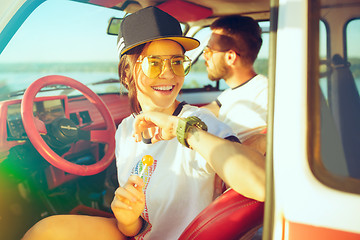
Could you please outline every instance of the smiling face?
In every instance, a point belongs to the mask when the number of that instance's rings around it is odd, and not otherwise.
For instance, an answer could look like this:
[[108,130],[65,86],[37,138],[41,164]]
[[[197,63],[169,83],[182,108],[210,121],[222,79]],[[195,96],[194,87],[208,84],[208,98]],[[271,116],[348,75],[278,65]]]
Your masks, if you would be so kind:
[[[153,79],[146,76],[141,68],[141,63],[136,64],[135,69],[137,75],[136,80],[137,98],[143,112],[150,111],[158,111],[172,114],[179,103],[176,98],[184,82],[184,77],[175,75],[171,68],[169,60],[166,60],[163,67],[162,71],[159,76]],[[183,55],[184,53],[182,47],[176,42],[169,40],[157,40],[147,44],[139,58],[141,60],[148,56],[153,55],[159,56],[163,59],[169,59],[175,55]]]

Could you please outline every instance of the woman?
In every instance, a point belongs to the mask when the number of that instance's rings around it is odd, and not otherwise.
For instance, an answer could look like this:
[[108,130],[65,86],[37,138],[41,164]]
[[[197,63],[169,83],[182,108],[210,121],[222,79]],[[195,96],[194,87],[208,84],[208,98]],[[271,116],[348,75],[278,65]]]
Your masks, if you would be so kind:
[[[132,139],[133,126],[137,127],[141,125],[133,116],[124,119],[119,128],[116,135],[117,145],[116,155],[119,181],[121,187],[117,191],[112,207],[114,213],[117,219],[120,231],[129,236],[136,235],[150,239],[176,239],[196,215],[212,201],[215,171],[214,162],[207,162],[199,153],[181,145],[175,137],[181,139],[181,133],[177,129],[179,118],[186,118],[190,116],[196,116],[206,124],[209,132],[222,138],[236,139],[228,126],[220,123],[209,111],[181,103],[176,98],[183,84],[188,59],[184,55],[184,50],[190,50],[199,44],[195,39],[181,37],[181,32],[179,24],[175,19],[158,9],[153,7],[141,10],[123,21],[121,34],[119,37],[121,58],[119,68],[120,78],[122,82],[128,89],[134,115],[142,113],[157,119],[163,119],[165,123],[174,123],[168,129],[174,129],[168,133],[163,125],[158,124],[162,134],[157,133],[154,138],[168,134],[164,139],[169,140],[148,144],[142,142],[134,143]],[[154,164],[148,168],[143,180],[135,176],[130,176],[138,173],[143,167],[141,160],[143,156],[148,154],[154,157]],[[139,37],[132,31],[143,24],[147,27],[143,31],[143,36]],[[137,141],[144,140],[145,127],[142,132],[137,134]],[[122,217],[129,212],[133,213],[132,220]],[[201,144],[210,152],[210,145],[215,149],[215,145]],[[152,31],[153,23],[161,32]],[[209,160],[211,155],[202,154]],[[182,144],[190,144],[182,139]],[[179,29],[175,35],[173,29]],[[219,175],[226,176],[220,170]],[[138,234],[142,227],[142,232]]]
[[[177,239],[186,227],[200,211],[210,204],[213,198],[215,173],[219,174],[230,186],[245,185],[245,188],[238,188],[246,194],[254,192],[246,183],[239,184],[238,177],[241,173],[235,171],[247,165],[255,175],[250,182],[256,182],[254,196],[263,201],[264,167],[262,155],[235,142],[233,146],[228,139],[238,141],[229,127],[219,121],[207,109],[202,109],[179,102],[176,98],[184,82],[184,78],[188,71],[187,67],[191,62],[184,54],[186,50],[191,50],[199,45],[198,41],[192,38],[183,37],[179,22],[168,14],[154,7],[148,7],[128,16],[123,20],[118,40],[118,47],[120,56],[119,73],[121,81],[127,89],[133,114],[121,122],[116,133],[116,159],[120,186],[116,191],[111,207],[117,220],[82,216],[57,216],[48,218],[35,225],[24,238],[27,239],[72,239],[98,239],[100,233],[95,229],[105,229],[101,234],[101,239],[125,239],[133,236],[137,239]],[[214,152],[222,152],[222,147],[234,149],[227,153],[239,153],[240,161],[235,160],[240,166],[234,169],[224,166],[225,162],[234,167],[235,154],[231,154],[231,161],[222,161],[222,156],[217,156],[213,160]],[[155,162],[150,166],[144,166],[142,159],[144,155],[151,155]],[[46,236],[42,235],[42,229],[57,231]],[[137,175],[145,168],[142,178]],[[249,159],[255,157],[255,161]]]

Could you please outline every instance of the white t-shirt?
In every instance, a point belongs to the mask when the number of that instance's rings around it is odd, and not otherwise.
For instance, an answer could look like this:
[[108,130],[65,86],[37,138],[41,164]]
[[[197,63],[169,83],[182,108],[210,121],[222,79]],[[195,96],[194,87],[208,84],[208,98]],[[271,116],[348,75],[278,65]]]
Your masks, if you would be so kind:
[[237,136],[242,142],[251,134],[267,125],[267,114],[268,92],[268,79],[262,75],[257,75],[247,82],[233,89],[230,88],[225,90],[222,94],[218,96],[217,101],[220,108],[219,111],[219,119],[230,126],[237,135]]
[[[176,138],[168,141],[163,141],[153,144],[146,144],[142,142],[136,143],[132,135],[133,131],[134,117],[130,115],[120,124],[116,133],[116,160],[118,172],[119,185],[123,187],[130,175],[139,173],[142,169],[142,165],[141,160],[144,155],[151,155],[154,159],[154,163],[144,171],[143,177],[145,184],[144,190],[146,201],[145,207],[142,217],[149,223],[147,228],[135,238],[138,239],[177,239],[190,222],[208,205],[211,203],[214,189],[214,172],[204,159],[195,151],[181,145]],[[230,127],[217,120],[215,116],[208,110],[188,105],[184,105],[178,116],[185,118],[189,116],[196,116],[206,123],[209,132],[222,138],[231,136],[235,136]]]

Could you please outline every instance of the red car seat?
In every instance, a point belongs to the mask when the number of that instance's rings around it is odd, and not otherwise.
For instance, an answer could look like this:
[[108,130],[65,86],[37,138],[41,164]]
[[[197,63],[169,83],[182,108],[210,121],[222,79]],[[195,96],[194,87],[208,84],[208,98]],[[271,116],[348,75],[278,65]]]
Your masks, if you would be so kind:
[[[262,226],[264,209],[264,203],[245,197],[231,189],[224,193],[215,200],[206,208],[189,224],[180,237],[179,240],[215,240],[224,239],[228,240],[235,239],[248,239]],[[75,208],[71,212],[71,214],[82,214],[107,217],[114,217],[113,214],[81,205]]]
[[184,231],[178,240],[199,240],[224,239],[228,240],[246,237],[255,233],[257,229],[261,227],[263,221],[264,203],[251,199],[247,198],[231,189],[230,189],[219,197],[199,214],[189,225]]

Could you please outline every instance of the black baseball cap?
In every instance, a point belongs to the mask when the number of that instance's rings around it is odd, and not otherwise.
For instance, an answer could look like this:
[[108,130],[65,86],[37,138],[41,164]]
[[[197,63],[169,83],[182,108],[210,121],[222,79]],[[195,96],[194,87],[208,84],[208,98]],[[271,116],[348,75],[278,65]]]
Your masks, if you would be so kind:
[[178,42],[186,51],[194,49],[199,46],[200,42],[194,38],[183,36],[179,21],[167,13],[156,7],[151,6],[140,10],[132,14],[125,17],[121,23],[120,30],[118,35],[117,46],[120,57],[121,56],[131,49],[139,45],[155,40],[169,39]]

